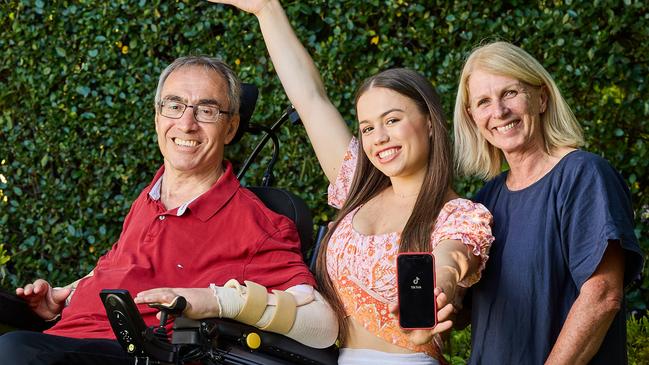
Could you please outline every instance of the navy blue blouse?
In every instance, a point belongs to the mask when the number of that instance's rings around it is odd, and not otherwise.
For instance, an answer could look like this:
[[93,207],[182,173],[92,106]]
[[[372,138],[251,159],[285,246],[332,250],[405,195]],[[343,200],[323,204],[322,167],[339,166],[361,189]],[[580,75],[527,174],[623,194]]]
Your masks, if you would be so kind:
[[[495,238],[482,279],[472,289],[472,351],[470,364],[543,364],[554,344],[570,309],[576,299],[583,284],[594,272],[601,260],[610,240],[618,240],[625,253],[625,284],[638,276],[642,265],[642,255],[634,232],[630,193],[621,176],[600,156],[577,150],[566,155],[549,173],[527,188],[511,192],[505,184],[507,171],[486,184],[475,198],[492,212],[494,219],[493,234]],[[616,317],[598,353],[591,362],[595,364],[626,364],[626,341],[625,312],[624,307]]]

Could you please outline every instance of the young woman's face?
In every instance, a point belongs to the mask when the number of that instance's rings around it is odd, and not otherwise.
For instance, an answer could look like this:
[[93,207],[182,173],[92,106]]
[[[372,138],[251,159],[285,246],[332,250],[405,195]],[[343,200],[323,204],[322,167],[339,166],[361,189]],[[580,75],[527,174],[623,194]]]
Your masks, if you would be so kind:
[[502,150],[505,154],[526,151],[542,147],[541,115],[546,109],[547,98],[544,89],[526,84],[512,77],[496,75],[477,69],[471,75],[468,80],[469,102],[468,111],[483,137],[492,145]]
[[372,164],[388,177],[404,177],[412,175],[425,173],[427,165],[431,131],[429,117],[422,113],[411,99],[387,88],[373,87],[364,92],[358,100],[357,111],[363,149]]

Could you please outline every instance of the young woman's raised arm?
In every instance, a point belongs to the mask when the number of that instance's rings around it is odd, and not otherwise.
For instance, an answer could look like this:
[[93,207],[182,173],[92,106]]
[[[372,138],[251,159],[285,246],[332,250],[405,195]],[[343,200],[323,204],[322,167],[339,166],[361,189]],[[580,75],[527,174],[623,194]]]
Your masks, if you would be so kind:
[[247,12],[254,14],[258,19],[264,39],[273,63],[287,95],[300,115],[318,159],[323,170],[330,182],[334,182],[351,138],[351,134],[341,115],[328,98],[318,71],[312,59],[295,34],[278,0],[210,0],[209,1],[233,5]]

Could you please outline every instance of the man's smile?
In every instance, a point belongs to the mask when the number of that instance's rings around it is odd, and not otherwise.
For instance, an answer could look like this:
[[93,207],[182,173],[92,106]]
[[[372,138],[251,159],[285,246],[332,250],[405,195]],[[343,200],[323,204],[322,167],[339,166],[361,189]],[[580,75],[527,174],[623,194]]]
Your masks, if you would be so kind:
[[175,144],[182,147],[194,147],[198,145],[199,143],[198,141],[194,140],[186,140],[176,137],[172,138],[172,139]]

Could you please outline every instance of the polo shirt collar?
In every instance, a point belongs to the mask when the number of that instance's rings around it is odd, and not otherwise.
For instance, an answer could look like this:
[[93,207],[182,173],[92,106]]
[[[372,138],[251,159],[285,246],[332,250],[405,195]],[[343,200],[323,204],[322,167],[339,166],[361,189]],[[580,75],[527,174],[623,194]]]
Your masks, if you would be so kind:
[[[224,161],[224,172],[221,176],[211,188],[199,196],[185,203],[178,207],[177,214],[179,216],[183,215],[187,209],[197,216],[201,221],[205,222],[220,210],[232,197],[236,192],[240,186],[239,182],[233,172],[232,164],[228,161]],[[164,172],[164,164],[157,172],[148,188],[147,195],[153,200],[159,200],[162,181],[162,177]]]
[[[148,194],[149,197],[155,201],[159,201],[161,197],[161,187],[163,178],[164,177],[160,176],[155,183]],[[178,207],[176,214],[178,216],[182,216],[188,208],[189,204],[198,198],[197,196],[184,203]]]

